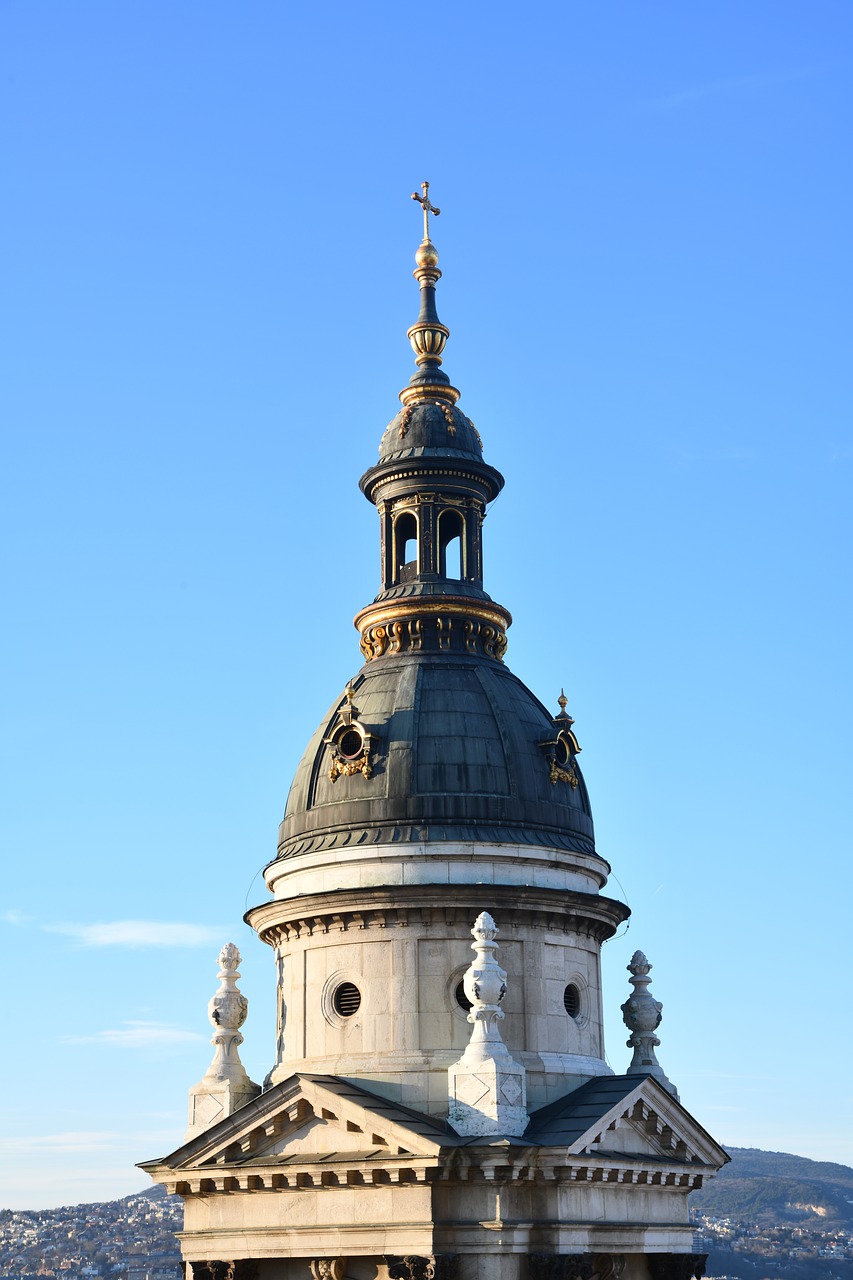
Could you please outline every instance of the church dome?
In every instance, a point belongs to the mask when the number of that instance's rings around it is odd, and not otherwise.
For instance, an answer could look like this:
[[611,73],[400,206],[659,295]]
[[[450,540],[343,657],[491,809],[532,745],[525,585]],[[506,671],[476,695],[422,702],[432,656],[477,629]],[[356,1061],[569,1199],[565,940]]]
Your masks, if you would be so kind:
[[446,400],[410,402],[391,420],[383,435],[379,447],[380,462],[420,457],[456,458],[482,462],[482,443],[474,425],[460,409]]
[[404,654],[366,663],[343,696],[335,701],[310,741],[297,770],[280,830],[279,857],[353,845],[408,843],[478,842],[543,846],[595,856],[593,826],[587,790],[573,755],[570,716],[554,717],[502,662],[478,655]]
[[484,591],[482,529],[487,505],[501,492],[504,477],[484,460],[480,434],[458,404],[459,394],[440,365],[449,330],[438,318],[435,301],[439,254],[426,233],[415,259],[421,298],[418,320],[408,331],[418,368],[400,394],[402,408],[383,431],[378,460],[359,480],[363,493],[379,512],[382,576],[379,594],[355,618],[365,665],[328,712],[309,743],[295,775],[280,830],[278,859],[370,846],[472,844],[535,847],[593,862],[605,880],[607,864],[595,854],[593,826],[587,791],[577,763],[578,745],[561,695],[559,715],[552,715],[503,662],[511,616]]

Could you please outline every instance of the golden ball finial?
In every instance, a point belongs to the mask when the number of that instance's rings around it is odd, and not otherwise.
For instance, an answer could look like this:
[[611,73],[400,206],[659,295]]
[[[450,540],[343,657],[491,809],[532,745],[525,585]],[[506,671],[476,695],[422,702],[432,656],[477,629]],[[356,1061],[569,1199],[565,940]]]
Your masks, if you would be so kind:
[[415,256],[416,265],[420,268],[434,268],[438,265],[439,257],[438,252],[430,240],[424,240],[417,249]]

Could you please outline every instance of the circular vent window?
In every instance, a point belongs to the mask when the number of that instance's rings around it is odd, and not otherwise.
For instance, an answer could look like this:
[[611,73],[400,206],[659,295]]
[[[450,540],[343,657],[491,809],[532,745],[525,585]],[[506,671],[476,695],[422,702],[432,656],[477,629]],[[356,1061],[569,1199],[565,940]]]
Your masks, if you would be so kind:
[[353,983],[345,982],[337,987],[334,993],[332,1002],[335,1011],[339,1016],[347,1018],[352,1016],[358,1011],[361,1001],[361,995],[359,990]]
[[564,993],[564,1006],[567,1013],[572,1019],[577,1019],[580,1012],[581,1004],[580,993],[578,987],[574,984],[570,984],[566,986]]
[[473,1007],[464,990],[464,979],[458,983],[455,992],[455,997],[457,1005],[467,1012]]
[[338,740],[337,744],[340,754],[346,759],[351,760],[356,758],[362,753],[363,747],[363,741],[361,736],[357,730],[350,728],[345,731]]
[[564,766],[570,762],[571,758],[570,750],[568,744],[564,738],[560,736],[557,741],[555,751],[556,760],[559,765]]

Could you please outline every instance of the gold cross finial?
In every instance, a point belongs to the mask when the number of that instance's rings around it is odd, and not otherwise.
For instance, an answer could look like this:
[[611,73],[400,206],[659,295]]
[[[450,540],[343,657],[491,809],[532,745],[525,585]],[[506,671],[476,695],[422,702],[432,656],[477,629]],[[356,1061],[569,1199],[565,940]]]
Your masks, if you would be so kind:
[[419,195],[413,191],[411,198],[416,201],[422,206],[424,221],[424,240],[429,240],[429,214],[431,213],[437,216],[440,214],[440,209],[432,205],[428,197],[429,182],[425,181],[421,184],[423,195]]

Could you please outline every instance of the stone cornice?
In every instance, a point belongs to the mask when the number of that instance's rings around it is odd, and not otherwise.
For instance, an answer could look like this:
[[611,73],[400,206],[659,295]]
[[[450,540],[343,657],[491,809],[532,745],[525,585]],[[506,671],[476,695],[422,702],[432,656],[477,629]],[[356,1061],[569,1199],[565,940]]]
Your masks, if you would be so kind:
[[265,1190],[303,1192],[333,1188],[353,1190],[394,1185],[423,1185],[437,1182],[510,1184],[520,1182],[607,1186],[627,1186],[683,1194],[702,1188],[704,1178],[716,1172],[709,1166],[650,1160],[644,1157],[592,1157],[583,1161],[566,1162],[562,1151],[556,1149],[514,1147],[499,1153],[489,1148],[444,1148],[433,1157],[384,1153],[356,1156],[346,1154],[291,1158],[272,1164],[269,1159],[198,1165],[176,1168],[165,1163],[148,1163],[145,1170],[170,1193],[184,1196]]
[[[483,885],[454,884],[454,901],[448,901],[448,886],[415,884],[354,888],[267,902],[249,910],[243,918],[257,931],[262,940],[272,945],[285,938],[327,933],[441,922],[456,926],[470,922],[471,903],[479,904],[483,897]],[[512,910],[512,924],[529,924],[556,932],[575,932],[603,941],[612,936],[630,912],[623,903],[598,895],[511,885],[488,885],[488,896],[495,910]]]

